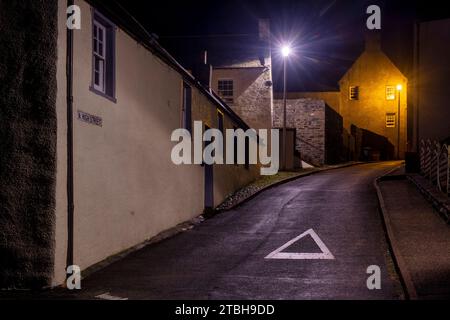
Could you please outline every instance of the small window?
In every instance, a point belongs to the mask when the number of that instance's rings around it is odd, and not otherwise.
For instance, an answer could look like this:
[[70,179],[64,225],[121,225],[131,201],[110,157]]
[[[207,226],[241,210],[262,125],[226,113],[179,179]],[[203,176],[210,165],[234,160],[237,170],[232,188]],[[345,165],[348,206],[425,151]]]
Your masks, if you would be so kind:
[[99,13],[95,11],[93,15],[93,27],[92,32],[93,46],[92,48],[93,56],[92,81],[91,90],[105,97],[115,101],[115,27],[112,23]]
[[183,104],[182,108],[183,128],[186,129],[192,133],[192,90],[190,86],[184,82],[183,87]]
[[234,98],[234,87],[233,80],[219,80],[218,83],[218,93],[221,97],[226,103],[233,103],[234,101],[233,96]]
[[396,127],[396,113],[386,113],[386,127],[388,128],[392,128]]
[[349,100],[359,100],[359,87],[357,86],[350,86],[349,89]]
[[396,96],[396,90],[395,86],[386,86],[386,100],[395,100]]

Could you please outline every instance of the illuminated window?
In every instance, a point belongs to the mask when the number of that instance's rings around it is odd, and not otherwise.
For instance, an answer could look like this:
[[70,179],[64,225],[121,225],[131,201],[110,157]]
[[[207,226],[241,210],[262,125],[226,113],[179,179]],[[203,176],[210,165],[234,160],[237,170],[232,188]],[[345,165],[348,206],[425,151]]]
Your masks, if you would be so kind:
[[396,96],[396,90],[395,86],[386,86],[386,100],[395,100]]
[[396,113],[386,113],[386,127],[388,128],[392,128],[396,127]]
[[229,103],[233,103],[234,101],[233,97],[234,95],[234,91],[233,93],[234,87],[233,80],[232,80],[226,79],[228,80],[219,80],[218,83],[218,92],[221,97],[225,102]]
[[350,86],[349,89],[349,100],[359,100],[359,87],[357,86]]

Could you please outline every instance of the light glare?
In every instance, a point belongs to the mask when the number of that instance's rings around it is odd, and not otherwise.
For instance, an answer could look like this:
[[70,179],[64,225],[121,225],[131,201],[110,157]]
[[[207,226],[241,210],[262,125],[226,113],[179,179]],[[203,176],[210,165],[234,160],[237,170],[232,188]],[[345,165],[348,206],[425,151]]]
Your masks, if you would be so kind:
[[289,56],[291,52],[291,48],[288,46],[283,46],[281,51],[283,56],[283,57],[287,57]]

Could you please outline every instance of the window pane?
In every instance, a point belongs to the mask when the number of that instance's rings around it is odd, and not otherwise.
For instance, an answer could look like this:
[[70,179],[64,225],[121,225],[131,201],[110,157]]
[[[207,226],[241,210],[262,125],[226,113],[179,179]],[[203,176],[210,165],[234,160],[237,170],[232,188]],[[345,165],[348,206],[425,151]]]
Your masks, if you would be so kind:
[[94,11],[94,23],[92,31],[93,35],[93,49],[92,85],[94,89],[112,97],[114,96],[114,89],[115,85],[114,81],[115,77],[114,58],[114,44],[115,30],[113,25],[107,21],[102,20]]
[[104,74],[105,76],[104,70],[105,72],[104,66],[104,62],[103,60],[99,60],[99,82],[100,90],[103,92],[105,92],[105,81]]
[[391,128],[395,127],[396,125],[396,113],[387,113],[386,116],[386,127]]
[[234,94],[233,89],[233,80],[228,79],[226,80],[219,80],[218,83],[218,93],[226,103],[234,103],[234,99],[233,98]]
[[358,100],[359,98],[359,87],[357,86],[350,86],[349,89],[349,100]]
[[105,91],[105,67],[104,69],[105,63],[106,62],[97,56],[95,56],[94,59],[94,88],[103,92]]
[[387,86],[386,89],[386,99],[389,100],[395,100],[395,87],[393,86]]
[[94,74],[94,84],[96,85],[100,85],[99,80],[99,73],[96,71]]

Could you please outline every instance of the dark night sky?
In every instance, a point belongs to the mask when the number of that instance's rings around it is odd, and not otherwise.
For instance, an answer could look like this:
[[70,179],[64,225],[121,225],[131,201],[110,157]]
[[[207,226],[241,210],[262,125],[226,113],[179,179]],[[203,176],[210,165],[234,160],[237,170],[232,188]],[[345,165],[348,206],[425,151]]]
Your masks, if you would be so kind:
[[[222,0],[160,1],[117,0],[125,7],[151,32],[159,36],[160,43],[178,60],[188,68],[198,59],[202,50],[208,50],[210,62],[218,65],[224,53],[232,55],[246,49],[250,44],[248,38],[257,35],[258,18],[270,18],[274,41],[292,41],[297,54],[289,61],[289,90],[323,90],[335,88],[339,79],[358,56],[364,47],[365,22],[367,18],[366,7],[372,4],[379,4],[382,10],[383,49],[404,73],[408,73],[412,62],[412,22],[416,19],[442,18],[450,16],[443,3],[434,0],[420,1],[386,0],[382,1],[314,0]],[[275,90],[280,89],[281,75],[280,60],[275,49],[273,55]]]

